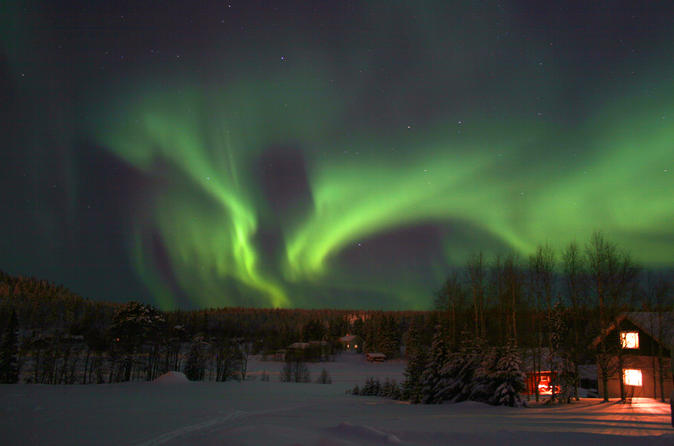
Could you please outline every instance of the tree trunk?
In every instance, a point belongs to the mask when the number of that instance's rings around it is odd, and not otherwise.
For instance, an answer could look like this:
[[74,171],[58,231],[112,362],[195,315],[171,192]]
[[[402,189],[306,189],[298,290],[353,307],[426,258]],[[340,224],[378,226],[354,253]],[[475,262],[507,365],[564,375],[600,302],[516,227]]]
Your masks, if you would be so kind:
[[89,363],[90,353],[91,351],[88,347],[87,349],[87,353],[85,358],[84,369],[82,384],[87,384],[87,371]]
[[621,400],[624,404],[626,401],[626,392],[624,380],[623,376],[624,372],[624,370],[623,357],[621,353],[619,353],[618,358],[618,377],[620,385],[620,390]]

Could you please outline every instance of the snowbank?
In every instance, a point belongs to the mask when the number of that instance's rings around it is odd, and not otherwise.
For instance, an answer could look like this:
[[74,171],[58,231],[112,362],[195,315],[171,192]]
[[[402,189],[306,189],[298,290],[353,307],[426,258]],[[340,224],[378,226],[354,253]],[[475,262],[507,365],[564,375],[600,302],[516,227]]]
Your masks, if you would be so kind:
[[153,382],[159,384],[182,384],[190,382],[184,373],[175,371],[170,371],[155,379]]

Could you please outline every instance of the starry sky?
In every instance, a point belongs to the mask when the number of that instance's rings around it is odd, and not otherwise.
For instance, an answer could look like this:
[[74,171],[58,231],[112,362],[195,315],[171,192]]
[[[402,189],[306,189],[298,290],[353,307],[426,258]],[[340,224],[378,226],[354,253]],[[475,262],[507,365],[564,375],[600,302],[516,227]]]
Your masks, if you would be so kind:
[[231,1],[210,2],[60,1],[1,3],[0,19],[0,270],[57,281],[88,297],[115,301],[142,300],[166,309],[223,306],[331,307],[401,309],[428,309],[447,272],[481,249],[488,256],[515,252],[523,259],[543,242],[558,250],[574,239],[582,245],[598,229],[647,268],[674,267],[674,11],[671,2],[615,1],[279,1]]

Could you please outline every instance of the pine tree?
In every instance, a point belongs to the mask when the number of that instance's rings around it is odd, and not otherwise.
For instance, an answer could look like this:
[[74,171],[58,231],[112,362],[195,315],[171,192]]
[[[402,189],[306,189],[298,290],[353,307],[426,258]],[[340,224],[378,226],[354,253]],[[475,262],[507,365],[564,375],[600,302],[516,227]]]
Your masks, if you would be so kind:
[[521,369],[521,360],[517,351],[514,341],[511,340],[505,347],[502,355],[498,361],[494,377],[498,384],[494,393],[489,402],[495,405],[504,405],[514,407],[519,407],[527,404],[521,397],[521,392],[525,390],[525,376]]
[[425,404],[437,404],[442,402],[443,398],[441,390],[446,386],[446,375],[444,372],[448,356],[447,346],[445,340],[445,334],[439,324],[434,333],[428,364],[422,374],[421,381],[421,402]]
[[473,375],[470,392],[468,399],[472,401],[489,402],[492,398],[499,384],[496,374],[498,362],[500,358],[499,352],[497,348],[493,348],[485,347]]
[[421,402],[422,382],[422,375],[426,367],[427,361],[427,355],[426,350],[422,348],[418,348],[410,358],[404,373],[405,380],[402,384],[402,395],[404,399],[406,399],[415,404]]
[[445,378],[440,392],[443,400],[454,402],[459,402],[468,400],[472,392],[474,376],[481,362],[483,347],[481,339],[472,340],[469,333],[465,332],[462,335],[462,341],[458,351],[450,355],[443,371]]
[[420,338],[420,333],[416,323],[412,323],[407,335],[407,346],[406,351],[409,358],[404,374],[405,379],[402,384],[402,398],[408,400],[414,404],[421,402],[421,377],[427,363],[427,353],[425,348],[421,345]]
[[392,316],[385,316],[381,319],[378,334],[378,350],[383,353],[389,358],[398,357],[400,350],[400,339],[398,333],[398,326],[395,320]]
[[18,348],[18,323],[16,311],[12,311],[8,325],[5,330],[0,347],[0,383],[10,384],[17,383],[19,379]]

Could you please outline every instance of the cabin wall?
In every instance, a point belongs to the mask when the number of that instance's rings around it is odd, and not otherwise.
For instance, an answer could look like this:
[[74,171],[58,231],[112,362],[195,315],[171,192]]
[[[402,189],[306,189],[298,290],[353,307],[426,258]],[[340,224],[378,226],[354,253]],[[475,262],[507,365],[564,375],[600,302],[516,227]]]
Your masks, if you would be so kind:
[[[625,389],[627,397],[647,397],[661,399],[662,395],[660,385],[660,370],[657,357],[649,356],[625,355],[622,360],[623,362],[623,369],[633,369],[640,370],[642,374],[642,386],[632,386],[626,385]],[[619,379],[622,379],[617,356],[611,363],[610,369],[614,372],[609,375],[608,386],[609,398],[620,398],[620,383]],[[664,399],[668,399],[672,391],[673,387],[670,364],[670,358],[663,358],[662,368],[664,380]],[[603,395],[604,390],[600,370],[598,370],[598,384],[599,396]]]

